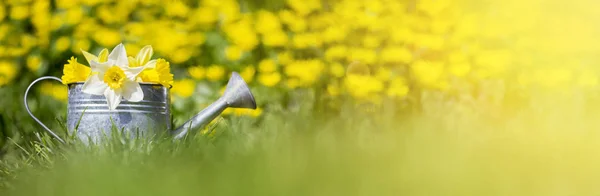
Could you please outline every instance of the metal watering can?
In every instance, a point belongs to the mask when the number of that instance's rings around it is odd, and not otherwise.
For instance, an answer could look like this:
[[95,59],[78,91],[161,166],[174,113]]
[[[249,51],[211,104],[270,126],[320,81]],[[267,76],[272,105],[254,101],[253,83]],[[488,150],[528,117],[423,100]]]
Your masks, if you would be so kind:
[[[144,96],[143,100],[138,102],[131,102],[123,100],[115,110],[110,111],[104,95],[93,95],[82,92],[83,82],[68,83],[68,97],[67,124],[68,131],[71,132],[77,129],[77,137],[85,142],[89,139],[95,142],[99,142],[103,135],[109,135],[114,124],[120,130],[132,135],[141,135],[154,134],[168,131],[176,139],[181,139],[191,130],[195,130],[205,126],[218,116],[228,107],[256,109],[255,99],[243,78],[236,72],[232,72],[224,93],[220,98],[176,129],[172,129],[170,106],[170,96],[169,89],[159,84],[149,83],[140,83]],[[66,142],[52,131],[31,113],[27,101],[28,94],[32,86],[39,81],[51,79],[62,82],[59,78],[51,76],[44,76],[33,81],[26,90],[24,96],[24,105],[29,115],[51,135],[62,143]]]

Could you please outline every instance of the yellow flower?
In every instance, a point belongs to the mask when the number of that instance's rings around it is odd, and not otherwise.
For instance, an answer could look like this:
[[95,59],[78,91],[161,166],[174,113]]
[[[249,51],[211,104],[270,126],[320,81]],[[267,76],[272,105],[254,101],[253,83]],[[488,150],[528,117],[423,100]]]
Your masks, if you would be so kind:
[[252,117],[258,117],[262,115],[263,111],[263,109],[261,108],[257,108],[253,110],[251,110],[249,111],[249,115]]
[[254,117],[254,118],[258,117],[262,114],[263,110],[262,108],[251,109],[241,108],[227,108],[224,112],[223,110],[223,115],[230,115],[232,114],[238,116],[247,116]]
[[243,51],[238,46],[232,45],[234,46],[230,46],[225,49],[225,55],[227,59],[231,61],[235,61],[241,58]]
[[4,20],[4,19],[6,16],[6,12],[5,7],[4,5],[0,3],[0,21]]
[[201,0],[201,6],[206,7],[219,7],[221,1],[219,0]]
[[411,51],[404,47],[387,47],[382,50],[380,60],[385,63],[410,63],[412,60],[413,56],[411,52]]
[[67,86],[58,84],[51,82],[43,82],[41,85],[41,93],[45,95],[48,95],[59,101],[66,101],[68,97],[68,93]]
[[339,63],[334,63],[330,65],[330,73],[335,77],[339,78],[344,76],[345,74],[345,68]]
[[35,72],[37,72],[40,68],[42,64],[40,63],[42,62],[40,56],[36,56],[32,55],[27,58],[27,67],[30,71]]
[[372,48],[370,49],[376,48],[380,45],[380,41],[381,41],[377,36],[373,35],[366,35],[363,39],[363,46],[366,48]]
[[13,19],[17,20],[21,20],[25,19],[30,16],[29,6],[25,4],[20,4],[22,5],[17,5],[12,7],[11,10],[10,17]]
[[300,49],[304,49],[310,47],[319,47],[323,44],[318,34],[314,33],[299,33],[301,34],[296,34],[293,38],[293,43],[294,47]]
[[193,21],[203,25],[210,25],[214,23],[218,20],[218,16],[216,11],[213,7],[205,6],[201,6],[193,13],[193,17],[190,17]]
[[342,59],[347,55],[347,47],[343,45],[336,45],[329,48],[325,51],[325,58],[329,61],[337,60]]
[[282,65],[286,65],[294,61],[293,54],[291,52],[287,51],[283,52],[282,52],[277,55],[277,59],[278,63]]
[[249,51],[255,48],[259,42],[256,33],[252,27],[250,21],[246,20],[241,20],[234,23],[228,24],[223,27],[223,30],[231,42],[236,45],[240,47],[242,50]]
[[14,57],[21,56],[26,54],[26,52],[28,52],[26,48],[18,47],[14,47],[10,48],[10,50],[6,51],[8,54],[5,54],[10,57]]
[[240,6],[237,1],[233,0],[220,0],[222,1],[218,1],[218,3],[217,7],[219,11],[219,16],[220,14],[223,23],[229,23],[239,18],[241,14],[240,11]]
[[30,49],[36,46],[38,37],[37,39],[35,36],[31,35],[25,35],[21,36],[21,44],[23,48]]
[[286,0],[287,5],[289,6],[301,16],[305,16],[309,14],[314,11],[319,10],[321,7],[321,2],[318,0]]
[[243,79],[248,83],[252,82],[256,71],[254,67],[255,66],[250,65],[248,66],[247,66],[242,70],[240,74]]
[[384,87],[382,82],[374,77],[366,75],[349,74],[345,77],[344,82],[345,87],[350,94],[351,95],[356,98],[362,99],[366,99],[382,91]]
[[266,34],[270,32],[276,31],[280,31],[281,29],[281,24],[279,20],[276,15],[270,12],[264,10],[260,10],[257,12],[256,27],[256,31],[261,34]]
[[278,15],[282,22],[287,24],[292,23],[294,19],[296,16],[294,14],[291,10],[283,9],[278,14]]
[[86,6],[92,7],[96,5],[102,1],[103,0],[86,0],[88,1],[84,1],[80,2],[84,5],[88,5]]
[[97,30],[96,30],[93,35],[94,40],[99,44],[102,46],[107,47],[116,45],[121,42],[121,35],[117,31],[110,29],[106,28],[102,28]]
[[83,18],[84,14],[81,8],[79,7],[74,7],[69,9],[68,9],[66,14],[65,16],[65,20],[67,24],[71,25],[75,25],[79,23]]
[[73,57],[71,57],[67,64],[64,65],[63,72],[62,80],[63,84],[67,84],[77,82],[82,82],[86,81],[88,77],[91,73],[91,71],[90,67],[88,67],[77,62],[77,58]]
[[241,116],[246,116],[255,117],[253,118],[259,117],[262,113],[262,108],[253,109],[239,108],[234,108],[233,113],[234,115]]
[[258,67],[259,72],[264,73],[270,73],[276,71],[277,67],[276,63],[271,59],[264,59],[259,63],[259,67]]
[[217,65],[213,65],[209,67],[208,68],[206,72],[206,76],[209,81],[217,81],[222,79],[225,73],[225,71],[224,67]]
[[200,80],[204,78],[206,73],[206,71],[204,67],[200,66],[193,66],[188,68],[188,74],[193,78],[197,80]]
[[49,15],[50,21],[50,28],[52,31],[56,31],[60,28],[62,27],[65,22],[63,19],[64,18],[59,17],[59,15],[51,15],[50,17]]
[[390,40],[394,43],[413,43],[415,39],[415,34],[411,29],[404,27],[396,27],[390,29]]
[[263,38],[263,44],[266,46],[274,47],[285,46],[288,42],[288,35],[284,32],[280,30],[275,30],[277,31],[272,31],[264,34]]
[[279,16],[282,22],[286,24],[292,31],[298,33],[303,32],[307,29],[307,24],[306,20],[302,17],[298,16],[294,13],[288,10],[284,10],[279,13]]
[[201,32],[195,32],[188,34],[187,39],[187,43],[191,45],[192,46],[199,46],[203,44],[206,40],[206,39],[205,35]]
[[3,86],[11,82],[15,77],[17,73],[17,69],[15,65],[13,63],[6,61],[0,61],[0,86]]
[[390,80],[392,76],[392,72],[387,68],[383,67],[381,67],[377,70],[376,74],[376,78],[382,81],[386,81]]
[[186,17],[188,14],[190,10],[189,7],[182,2],[180,1],[170,1],[168,4],[167,2],[165,7],[166,9],[166,15],[174,17]]
[[232,112],[237,108],[231,108],[229,107],[225,109],[221,114],[224,116],[228,116],[234,113]]
[[316,59],[311,59],[307,60],[303,60],[295,61],[291,63],[285,67],[285,74],[288,76],[298,78],[300,82],[300,85],[304,86],[308,86],[313,84],[319,79],[324,68],[323,64],[320,60]]
[[174,83],[172,88],[171,89],[171,90],[174,94],[183,98],[185,98],[189,97],[195,92],[196,84],[193,80],[189,79],[185,79],[181,80],[172,82]]
[[258,77],[258,81],[265,86],[270,87],[272,87],[276,85],[281,80],[281,76],[280,73],[276,72],[272,72],[274,73],[268,73],[260,74]]
[[143,82],[147,82],[158,83],[166,87],[170,87],[173,83],[173,74],[171,74],[170,69],[170,63],[165,60],[166,59],[159,58],[156,62],[155,68],[147,69],[143,71],[140,75],[141,78]]
[[350,51],[350,55],[348,56],[348,60],[351,61],[357,61],[361,63],[367,64],[371,64],[375,63],[377,59],[377,55],[375,51],[370,49],[362,48],[355,48]]
[[103,22],[109,24],[111,24],[117,22],[119,18],[119,16],[112,11],[114,10],[111,10],[112,6],[106,5],[102,5],[95,9],[97,9],[97,18],[98,18]]
[[346,38],[347,34],[347,31],[345,27],[337,26],[330,26],[332,27],[328,27],[323,33],[323,42],[328,43],[338,42],[342,41]]
[[192,57],[193,53],[193,49],[188,47],[184,47],[186,48],[180,48],[170,55],[170,59],[175,63],[182,63],[188,60]]
[[79,1],[71,0],[60,0],[55,2],[57,7],[62,9],[66,9],[70,8],[75,7],[79,4]]
[[59,38],[58,38],[55,43],[55,46],[57,51],[62,52],[66,50],[70,47],[70,39],[68,37],[64,36]]
[[80,53],[81,51],[82,50],[87,51],[90,47],[91,44],[88,39],[79,39],[72,45],[71,50],[74,53]]
[[106,83],[111,89],[116,90],[121,89],[127,77],[122,69],[118,66],[112,66],[106,70],[106,72],[103,78],[104,83]]

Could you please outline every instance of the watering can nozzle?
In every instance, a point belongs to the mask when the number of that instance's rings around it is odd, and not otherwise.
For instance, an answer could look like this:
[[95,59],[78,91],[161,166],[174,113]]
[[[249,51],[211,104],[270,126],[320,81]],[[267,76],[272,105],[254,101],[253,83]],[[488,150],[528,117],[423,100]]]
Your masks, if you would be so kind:
[[195,130],[206,125],[222,113],[226,108],[241,108],[256,109],[257,107],[254,97],[246,83],[240,75],[236,72],[233,71],[223,95],[216,101],[203,110],[176,129],[171,132],[175,139],[181,139],[191,130]]

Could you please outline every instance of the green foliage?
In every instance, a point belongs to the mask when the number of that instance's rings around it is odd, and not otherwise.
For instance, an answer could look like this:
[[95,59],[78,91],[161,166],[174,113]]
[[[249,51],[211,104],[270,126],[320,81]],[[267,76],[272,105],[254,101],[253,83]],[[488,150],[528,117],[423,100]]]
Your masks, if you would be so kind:
[[222,126],[217,126],[203,134],[193,134],[180,141],[174,141],[167,135],[150,138],[129,138],[119,134],[111,134],[105,143],[89,146],[71,138],[64,146],[44,134],[40,134],[41,140],[22,143],[8,138],[8,148],[0,163],[1,195],[187,195],[562,195],[569,192],[578,195],[593,195],[598,191],[593,179],[598,179],[600,159],[596,156],[600,148],[599,121],[600,107],[567,95],[548,98],[544,96],[502,120],[443,101],[434,101],[435,97],[427,94],[428,100],[421,113],[402,116],[389,115],[397,106],[389,104],[382,108],[344,107],[340,115],[333,117],[319,114],[312,105],[301,102],[295,111],[275,111],[267,113],[258,120],[248,117],[227,118]]

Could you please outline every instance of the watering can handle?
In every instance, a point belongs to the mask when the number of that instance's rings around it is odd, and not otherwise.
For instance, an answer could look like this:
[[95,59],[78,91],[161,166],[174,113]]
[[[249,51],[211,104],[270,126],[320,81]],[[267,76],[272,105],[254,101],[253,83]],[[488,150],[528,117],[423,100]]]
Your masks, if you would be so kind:
[[56,134],[52,131],[38,119],[33,115],[29,108],[27,101],[28,94],[31,87],[36,83],[43,80],[50,79],[58,81],[62,83],[62,80],[56,77],[52,76],[43,76],[33,81],[28,87],[25,92],[24,97],[24,105],[29,115],[39,124],[49,133],[56,139],[62,143],[64,144],[65,143],[63,139],[62,139]]

